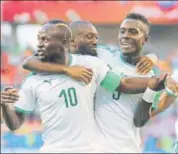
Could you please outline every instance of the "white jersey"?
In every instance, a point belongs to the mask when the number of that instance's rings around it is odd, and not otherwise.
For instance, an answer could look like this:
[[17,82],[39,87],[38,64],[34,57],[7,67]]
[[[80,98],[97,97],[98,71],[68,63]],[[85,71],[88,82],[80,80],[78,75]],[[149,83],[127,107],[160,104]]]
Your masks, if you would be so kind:
[[[140,145],[140,143],[141,145],[139,128],[135,127],[133,122],[134,112],[140,99],[142,98],[142,94],[138,94],[136,95],[117,93],[111,94],[107,92],[101,88],[98,88],[96,95],[95,110],[95,114],[96,120],[101,130],[104,134],[108,141],[108,143],[110,147],[110,152],[125,152],[129,153],[136,152],[141,152]],[[137,77],[141,76],[140,75],[136,73],[136,67],[130,65],[123,61],[120,55],[117,55],[117,57],[110,58],[113,56],[108,57],[110,56],[105,57],[103,56],[105,58],[109,57],[110,59],[111,64],[109,63],[110,66],[116,66],[114,67],[113,68],[113,72],[118,73],[122,72],[123,73],[129,76]],[[155,73],[152,71],[145,76],[151,76]],[[115,54],[119,54],[119,53],[120,52],[115,52]],[[107,49],[104,51],[107,52]]]
[[44,128],[43,136],[44,144],[40,152],[44,153],[51,152],[65,153],[78,152],[86,153],[87,152],[103,152],[98,145],[100,143],[100,134],[97,129],[94,117],[93,102],[94,95],[96,90],[96,86],[104,79],[109,69],[105,63],[99,59],[91,56],[86,56],[72,55],[72,65],[79,65],[84,66],[93,70],[93,77],[91,83],[87,85],[83,83],[78,82],[67,76],[61,75],[37,74],[26,79],[20,90],[19,94],[20,96],[19,101],[15,103],[15,108],[22,111],[30,112],[37,108],[39,109],[40,114]]
[[116,49],[112,49],[106,46],[100,45],[98,45],[97,48],[98,58],[99,58],[109,65],[111,67],[113,67],[117,65],[118,63],[118,58],[120,54],[120,51]]

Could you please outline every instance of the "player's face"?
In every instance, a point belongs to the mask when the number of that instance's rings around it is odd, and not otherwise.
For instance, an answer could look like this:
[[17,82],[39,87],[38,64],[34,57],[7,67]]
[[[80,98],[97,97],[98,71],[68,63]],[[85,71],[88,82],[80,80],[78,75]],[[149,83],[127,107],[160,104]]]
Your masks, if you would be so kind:
[[96,46],[97,48],[98,37],[98,33],[96,29],[93,25],[89,25],[88,27],[83,29],[83,30],[75,39],[75,41],[78,47],[83,44],[85,44],[87,46],[92,50],[89,51],[91,52],[86,54],[95,56],[97,55]]
[[43,31],[43,30],[39,32],[38,35],[38,49],[37,50],[39,59],[43,61],[45,61],[49,58],[47,58],[46,47],[46,42],[48,42],[46,34],[46,31]]
[[146,41],[145,32],[147,27],[141,21],[129,19],[127,19],[123,21],[120,26],[118,38],[119,42],[119,45],[122,50],[122,53],[126,55],[136,55],[140,53],[142,49],[142,48]]
[[69,42],[62,39],[57,38],[57,36],[56,36],[54,31],[51,31],[49,32],[45,30],[46,31],[43,31],[39,32],[38,37],[38,58],[39,56],[40,60],[45,61],[51,61],[51,59],[55,58],[53,57],[58,58],[63,57],[64,53],[65,50],[58,50],[57,47],[59,47],[59,46],[65,49],[67,48],[65,47],[69,46],[68,44]]

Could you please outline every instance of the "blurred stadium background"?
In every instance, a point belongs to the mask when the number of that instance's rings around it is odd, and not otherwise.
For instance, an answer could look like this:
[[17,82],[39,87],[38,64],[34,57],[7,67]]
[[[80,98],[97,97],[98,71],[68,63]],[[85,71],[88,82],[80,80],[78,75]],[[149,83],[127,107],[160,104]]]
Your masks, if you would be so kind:
[[[18,88],[22,80],[29,72],[21,68],[21,63],[23,59],[33,54],[36,49],[37,40],[36,36],[41,24],[50,19],[59,18],[68,21],[79,20],[81,19],[90,21],[95,24],[100,36],[100,42],[104,44],[108,44],[113,47],[117,47],[117,36],[118,26],[124,18],[127,13],[132,12],[137,12],[146,16],[152,24],[151,35],[151,39],[144,49],[144,53],[156,53],[159,59],[158,66],[161,70],[171,72],[176,68],[178,68],[178,43],[177,39],[178,33],[178,1],[94,1],[47,1],[1,1],[1,88],[6,85],[13,85]],[[178,106],[173,105],[173,106],[149,122],[141,131],[142,135],[144,152],[171,152],[174,142],[175,136],[174,129],[174,125],[176,114],[178,114],[175,110]],[[28,119],[24,125],[15,133],[11,133],[1,121],[1,152],[17,153],[24,152],[36,152],[42,144],[41,136],[42,128],[40,125],[40,119],[37,112],[32,115],[29,115]]]

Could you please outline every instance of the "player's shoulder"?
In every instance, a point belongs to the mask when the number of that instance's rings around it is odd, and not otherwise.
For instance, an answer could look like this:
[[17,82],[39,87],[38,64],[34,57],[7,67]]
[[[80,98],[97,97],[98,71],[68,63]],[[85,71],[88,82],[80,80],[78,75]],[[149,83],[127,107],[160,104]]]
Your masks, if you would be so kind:
[[32,87],[36,85],[40,80],[40,76],[36,73],[32,72],[30,73],[25,77],[24,78],[21,84],[22,87],[22,85],[28,87]]
[[102,50],[103,52],[103,50],[112,54],[121,50],[116,46],[112,45],[110,45],[99,44],[97,45],[97,49],[98,51]]
[[104,61],[95,56],[88,55],[74,54],[76,55],[72,55],[72,59],[76,62],[83,62],[88,63],[93,62],[97,62]]
[[88,55],[74,55],[73,58],[75,59],[75,63],[74,61],[75,65],[74,63],[73,66],[76,65],[85,66],[83,67],[91,68],[93,70],[97,70],[99,67],[104,66],[102,67],[106,66],[106,63],[104,61],[97,57]]

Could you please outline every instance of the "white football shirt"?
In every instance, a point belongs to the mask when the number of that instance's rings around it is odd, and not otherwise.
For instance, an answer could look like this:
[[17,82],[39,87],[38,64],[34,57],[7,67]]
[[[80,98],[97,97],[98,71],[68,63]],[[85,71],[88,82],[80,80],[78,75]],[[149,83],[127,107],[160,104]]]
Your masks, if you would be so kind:
[[[110,147],[110,152],[141,152],[140,144],[141,144],[140,138],[140,134],[139,129],[134,126],[133,119],[135,110],[139,101],[142,97],[142,94],[133,95],[129,94],[125,94],[116,92],[113,94],[108,93],[108,92],[101,88],[98,88],[96,95],[95,108],[95,112],[96,120],[100,128],[107,140]],[[133,66],[127,63],[122,59],[120,55],[116,56],[118,57],[113,57],[110,65],[110,66],[114,66],[112,70],[113,72],[118,73],[123,73],[126,75],[134,77],[141,77],[140,75],[136,73],[136,67]],[[155,73],[152,71],[146,75],[144,76],[147,77],[151,76]],[[114,53],[118,55],[118,52]]]
[[80,65],[85,66],[93,70],[93,77],[91,83],[87,85],[83,83],[76,81],[69,77],[65,75],[60,75],[38,74],[32,76],[27,78],[23,84],[19,92],[19,101],[15,103],[15,108],[20,111],[30,112],[37,108],[39,109],[40,114],[44,128],[43,136],[44,144],[40,151],[41,152],[56,152],[61,153],[80,152],[84,153],[89,152],[104,152],[102,148],[99,145],[102,140],[94,118],[93,101],[97,85],[104,79],[109,69],[105,63],[101,60],[95,57],[87,56],[72,55],[72,65]]

